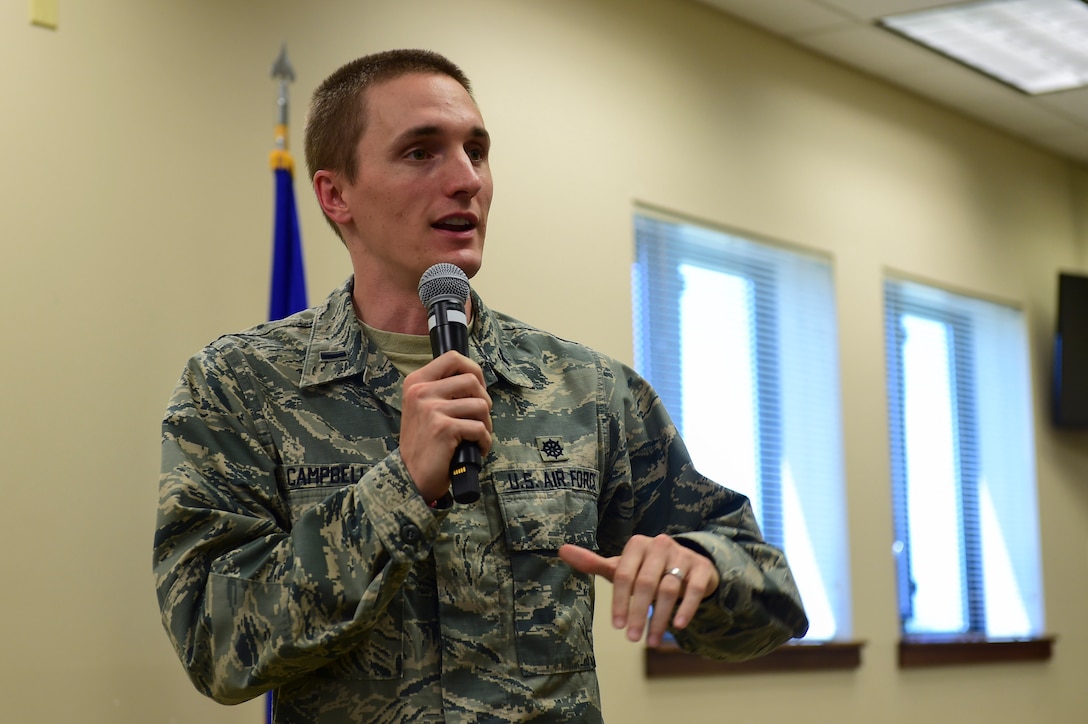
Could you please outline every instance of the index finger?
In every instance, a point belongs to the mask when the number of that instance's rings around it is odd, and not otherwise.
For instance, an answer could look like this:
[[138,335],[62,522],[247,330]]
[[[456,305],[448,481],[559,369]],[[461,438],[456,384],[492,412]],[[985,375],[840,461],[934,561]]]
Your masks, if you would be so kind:
[[605,558],[587,549],[571,544],[563,544],[558,551],[561,559],[571,567],[581,572],[604,577],[611,582],[615,571],[615,559]]
[[408,376],[412,377],[432,381],[467,373],[475,376],[482,386],[486,386],[482,370],[478,364],[470,358],[454,350],[450,350],[429,362]]

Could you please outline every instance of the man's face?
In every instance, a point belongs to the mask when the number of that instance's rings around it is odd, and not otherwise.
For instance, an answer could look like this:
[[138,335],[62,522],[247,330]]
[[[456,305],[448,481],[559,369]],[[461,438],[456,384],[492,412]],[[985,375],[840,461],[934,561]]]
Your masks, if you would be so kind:
[[470,278],[480,269],[488,213],[492,196],[492,181],[488,164],[489,138],[478,109],[466,90],[455,80],[445,75],[416,73],[373,86],[367,91],[367,116],[364,131],[357,146],[358,172],[354,183],[342,187],[342,195],[353,220],[344,237],[358,269],[366,269],[369,276],[414,289],[424,271],[439,261],[457,264]]

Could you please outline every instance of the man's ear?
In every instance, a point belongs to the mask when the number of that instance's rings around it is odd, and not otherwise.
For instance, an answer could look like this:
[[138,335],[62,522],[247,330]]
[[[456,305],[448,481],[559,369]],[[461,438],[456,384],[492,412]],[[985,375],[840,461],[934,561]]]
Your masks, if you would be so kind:
[[341,180],[338,174],[325,170],[318,170],[313,177],[313,186],[318,202],[326,215],[335,223],[345,225],[350,223],[352,219],[350,210],[341,192]]

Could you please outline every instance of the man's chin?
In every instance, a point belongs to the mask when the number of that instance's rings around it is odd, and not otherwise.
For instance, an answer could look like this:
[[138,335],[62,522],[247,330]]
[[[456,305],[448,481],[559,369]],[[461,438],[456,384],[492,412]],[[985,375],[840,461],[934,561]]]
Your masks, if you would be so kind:
[[453,264],[462,270],[468,278],[472,278],[478,273],[482,266],[482,254],[477,251],[464,250],[458,253],[453,253],[442,259],[440,261]]

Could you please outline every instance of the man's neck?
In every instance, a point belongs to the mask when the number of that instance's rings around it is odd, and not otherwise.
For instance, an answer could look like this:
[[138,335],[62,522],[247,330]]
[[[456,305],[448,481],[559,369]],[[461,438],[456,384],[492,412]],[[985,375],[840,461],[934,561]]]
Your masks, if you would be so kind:
[[[391,286],[379,285],[372,286],[364,283],[356,276],[353,294],[353,305],[356,316],[369,326],[379,330],[403,334],[428,335],[428,311],[423,305],[414,289],[409,293]],[[471,296],[466,302],[466,317],[472,319]]]

